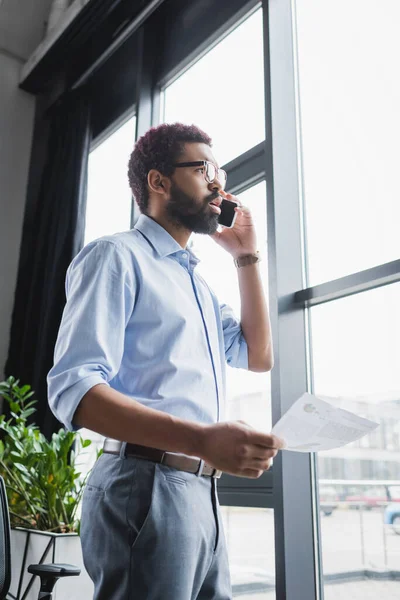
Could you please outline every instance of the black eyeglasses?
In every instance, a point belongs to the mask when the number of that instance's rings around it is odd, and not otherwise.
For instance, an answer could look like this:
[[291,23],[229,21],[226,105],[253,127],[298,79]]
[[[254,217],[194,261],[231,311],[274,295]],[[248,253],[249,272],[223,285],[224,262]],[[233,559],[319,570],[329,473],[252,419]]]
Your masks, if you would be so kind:
[[222,188],[226,188],[225,187],[227,179],[227,174],[224,170],[219,168],[211,162],[206,160],[199,160],[201,161],[182,162],[173,164],[174,167],[196,167],[194,166],[204,167],[203,173],[205,178],[208,183],[213,183],[217,178]]

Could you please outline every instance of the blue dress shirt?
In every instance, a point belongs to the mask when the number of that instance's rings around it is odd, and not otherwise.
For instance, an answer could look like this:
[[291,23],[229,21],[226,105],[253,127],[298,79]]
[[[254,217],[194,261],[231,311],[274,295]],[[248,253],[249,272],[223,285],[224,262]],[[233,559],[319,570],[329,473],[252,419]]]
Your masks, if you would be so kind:
[[164,228],[147,216],[141,215],[134,229],[98,239],[85,246],[72,262],[67,272],[66,283],[67,302],[64,310],[54,354],[54,365],[48,375],[49,404],[56,417],[69,429],[74,429],[73,416],[82,397],[96,384],[105,384],[147,406],[182,418],[204,423],[213,423],[224,419],[225,389],[225,361],[232,367],[248,368],[247,346],[239,322],[227,305],[220,305],[215,295],[195,269],[199,261],[189,248],[183,249]]

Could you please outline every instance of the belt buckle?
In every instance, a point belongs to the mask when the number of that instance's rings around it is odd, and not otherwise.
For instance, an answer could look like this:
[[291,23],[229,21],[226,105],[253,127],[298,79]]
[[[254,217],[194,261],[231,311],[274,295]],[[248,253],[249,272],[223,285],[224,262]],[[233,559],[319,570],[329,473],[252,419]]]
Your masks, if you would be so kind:
[[202,459],[200,459],[200,462],[199,467],[196,473],[194,474],[198,477],[201,477],[202,475],[205,463],[206,462]]

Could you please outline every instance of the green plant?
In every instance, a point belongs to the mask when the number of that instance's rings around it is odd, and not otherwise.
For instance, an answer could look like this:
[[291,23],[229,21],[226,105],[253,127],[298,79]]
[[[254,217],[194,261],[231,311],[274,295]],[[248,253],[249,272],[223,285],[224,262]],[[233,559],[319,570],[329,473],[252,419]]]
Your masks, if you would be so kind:
[[[0,396],[8,402],[10,409],[10,417],[7,421],[4,414],[0,418],[0,473],[5,479],[12,526],[18,526],[40,530],[66,533],[80,530],[76,513],[88,474],[83,478],[76,467],[76,460],[81,450],[91,444],[91,440],[83,440],[79,433],[61,429],[52,435],[50,442],[41,432],[36,424],[28,424],[28,419],[35,411],[36,400],[32,399],[34,393],[29,385],[20,386],[20,381],[11,376],[0,384]],[[81,447],[77,454],[72,448],[75,442]]]

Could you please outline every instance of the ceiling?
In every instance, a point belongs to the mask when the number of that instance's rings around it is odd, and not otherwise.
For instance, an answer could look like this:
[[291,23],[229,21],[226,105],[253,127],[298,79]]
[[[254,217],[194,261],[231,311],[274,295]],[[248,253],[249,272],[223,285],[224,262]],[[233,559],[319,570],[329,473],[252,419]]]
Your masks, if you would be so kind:
[[0,0],[0,49],[5,51],[20,58],[24,61],[29,57],[43,39],[46,27],[46,21],[49,13],[52,0]]

